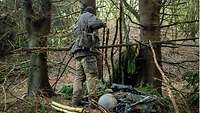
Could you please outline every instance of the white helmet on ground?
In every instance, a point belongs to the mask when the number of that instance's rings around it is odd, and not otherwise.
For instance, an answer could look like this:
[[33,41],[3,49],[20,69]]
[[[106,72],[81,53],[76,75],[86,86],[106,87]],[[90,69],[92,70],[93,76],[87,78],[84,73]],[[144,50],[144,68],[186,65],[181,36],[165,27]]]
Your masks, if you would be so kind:
[[113,110],[117,105],[117,101],[115,97],[111,94],[106,94],[102,95],[99,99],[98,104],[102,106],[108,110],[110,111],[114,111]]

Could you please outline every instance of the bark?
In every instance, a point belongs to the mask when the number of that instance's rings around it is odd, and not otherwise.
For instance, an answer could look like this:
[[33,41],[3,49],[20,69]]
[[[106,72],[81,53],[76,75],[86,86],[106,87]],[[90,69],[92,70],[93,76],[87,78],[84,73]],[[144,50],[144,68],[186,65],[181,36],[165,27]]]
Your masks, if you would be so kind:
[[[49,0],[41,0],[41,7],[40,16],[36,15],[32,7],[32,0],[24,0],[25,21],[25,23],[28,34],[29,39],[30,37],[29,46],[30,48],[35,47],[47,47],[47,36],[50,32],[51,26],[51,1]],[[45,52],[39,52],[37,53],[31,53],[31,57],[30,72],[28,83],[28,95],[30,96],[42,94],[43,95],[50,96],[54,94],[52,89],[49,83],[48,78],[47,59],[47,53]]]
[[[140,32],[141,41],[145,42],[146,44],[149,40],[154,41],[160,41],[160,28],[159,24],[160,16],[160,8],[161,0],[140,0],[139,3],[140,25],[141,24],[142,26]],[[142,74],[144,77],[144,82],[148,84],[153,85],[153,87],[157,89],[157,91],[161,93],[161,89],[162,83],[161,81],[162,79],[161,75],[157,69],[154,63],[152,55],[150,48],[146,47],[142,47],[140,53],[143,59],[142,68]],[[159,45],[158,44],[154,44],[153,46],[158,60],[159,62],[161,58],[161,49]],[[161,65],[160,62],[159,65]]]
[[[120,34],[119,39],[119,44],[120,44],[124,43],[122,41],[122,36],[123,38],[122,33],[122,23],[123,19],[122,21],[123,17],[122,18],[123,14],[123,5],[122,0],[120,0],[120,10],[119,25],[119,36]],[[121,55],[122,51],[122,47],[119,47],[119,75],[121,75],[121,84],[124,84],[124,80],[125,76],[123,72],[122,74],[122,59]]]

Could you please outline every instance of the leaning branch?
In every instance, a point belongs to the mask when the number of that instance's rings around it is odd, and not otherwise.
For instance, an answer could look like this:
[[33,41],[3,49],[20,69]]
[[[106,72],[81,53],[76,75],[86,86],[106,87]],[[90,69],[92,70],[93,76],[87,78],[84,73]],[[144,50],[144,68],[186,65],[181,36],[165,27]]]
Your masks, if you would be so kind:
[[[164,81],[167,83],[167,81],[169,81],[168,77],[165,75],[158,63],[157,58],[156,60],[156,55],[152,45],[151,41],[149,41],[150,47],[153,55],[153,59],[156,66],[158,70],[162,76]],[[175,111],[175,113],[179,113],[179,111],[176,101],[172,92],[168,85],[167,86],[167,90],[170,98],[174,107]]]

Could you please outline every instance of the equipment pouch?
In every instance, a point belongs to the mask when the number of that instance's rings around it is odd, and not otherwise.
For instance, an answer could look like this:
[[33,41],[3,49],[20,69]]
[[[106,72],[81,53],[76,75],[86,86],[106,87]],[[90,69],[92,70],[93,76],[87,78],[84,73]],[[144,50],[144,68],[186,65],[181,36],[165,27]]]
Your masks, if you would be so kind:
[[80,47],[91,48],[94,46],[95,42],[95,40],[93,38],[93,34],[92,33],[88,33],[84,31],[82,31],[81,36],[78,38],[80,38],[78,46],[79,44]]

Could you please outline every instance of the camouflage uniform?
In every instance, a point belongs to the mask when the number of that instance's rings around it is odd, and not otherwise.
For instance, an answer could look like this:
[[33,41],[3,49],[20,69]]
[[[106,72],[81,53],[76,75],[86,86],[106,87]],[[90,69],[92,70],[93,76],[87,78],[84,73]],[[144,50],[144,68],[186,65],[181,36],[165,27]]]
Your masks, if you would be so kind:
[[101,21],[96,19],[96,16],[89,11],[87,10],[82,14],[81,14],[75,28],[74,32],[76,39],[74,44],[71,50],[71,52],[74,56],[76,60],[76,74],[75,79],[73,85],[73,91],[72,104],[77,105],[79,105],[81,101],[80,101],[82,94],[83,87],[83,83],[86,79],[87,83],[87,87],[88,93],[90,98],[95,98],[96,96],[96,81],[98,72],[97,61],[97,57],[98,53],[96,49],[95,48],[98,44],[99,40],[95,32],[95,30],[96,30],[105,26],[105,24]]

